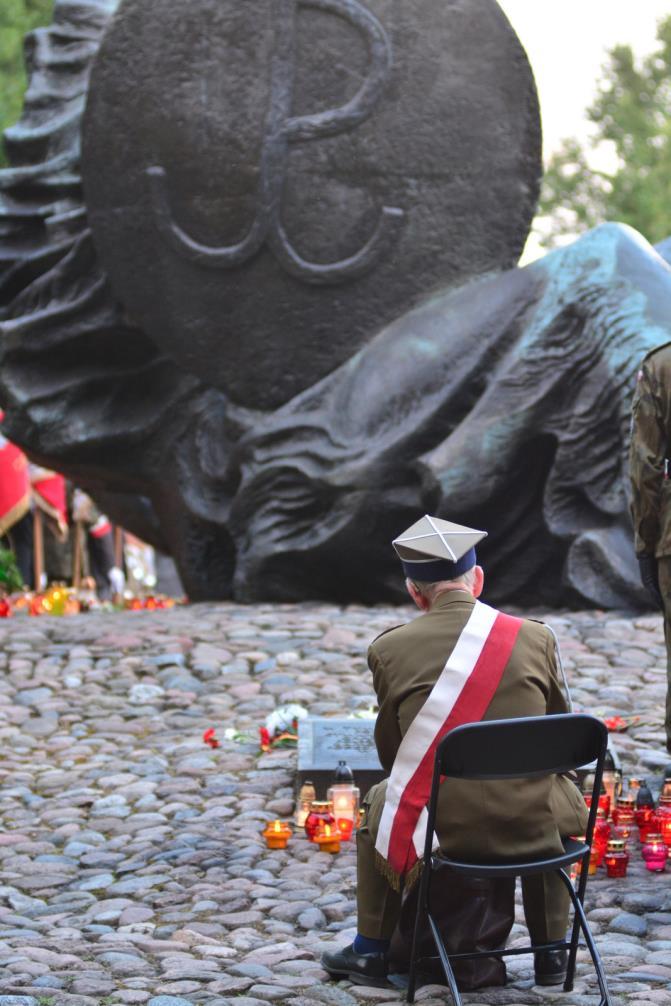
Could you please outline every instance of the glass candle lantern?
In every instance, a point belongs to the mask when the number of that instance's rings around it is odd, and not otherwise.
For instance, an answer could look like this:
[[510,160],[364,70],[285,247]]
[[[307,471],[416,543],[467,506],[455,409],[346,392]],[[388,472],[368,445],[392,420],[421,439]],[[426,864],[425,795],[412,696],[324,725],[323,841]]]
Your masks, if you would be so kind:
[[661,794],[656,812],[659,823],[659,831],[662,835],[667,847],[671,845],[671,796],[667,797]]
[[641,785],[641,780],[632,776],[629,781],[626,797],[635,801],[636,801]]
[[591,795],[595,781],[595,777],[594,773],[590,771],[585,774],[582,780],[581,786],[581,790],[584,796]]
[[46,610],[43,603],[44,599],[42,595],[36,594],[31,597],[29,608],[29,614],[32,616],[38,616],[44,614]]
[[360,799],[360,789],[351,782],[335,783],[329,787],[327,794],[328,799],[331,805],[333,815],[338,822],[342,819],[351,821],[353,825],[358,819],[358,815]]
[[[597,871],[599,863],[599,851],[596,845],[593,843],[591,847],[588,870],[588,876],[594,875]],[[583,861],[579,860],[576,865],[575,870],[578,876],[581,874],[582,870]],[[585,841],[585,836],[578,837],[578,841],[583,842]]]
[[337,818],[336,823],[341,835],[342,841],[350,841],[354,828],[354,821],[343,818]]
[[604,766],[602,778],[602,788],[608,796],[610,800],[610,806],[613,807],[617,798],[621,795],[622,785],[622,773],[617,765],[611,749],[609,748],[604,759]]
[[667,847],[660,833],[654,833],[650,832],[647,837],[642,849],[642,856],[645,861],[646,868],[652,872],[662,872],[665,870],[668,853]]
[[600,807],[597,811],[597,816],[594,829],[593,838],[593,849],[595,849],[597,854],[597,866],[601,865],[606,852],[607,845],[611,834],[611,825],[607,820],[603,810]]
[[638,809],[654,807],[654,800],[650,789],[645,779],[642,779],[636,795],[636,808]]
[[658,812],[659,830],[668,849],[671,848],[671,813],[659,814],[659,810]]
[[309,840],[314,841],[314,837],[321,823],[335,826],[335,819],[331,812],[329,801],[314,801],[305,822],[304,829]]
[[285,849],[289,839],[292,835],[292,828],[287,822],[283,822],[279,820],[269,822],[262,834],[266,841],[268,849]]
[[316,799],[316,791],[314,785],[311,780],[305,780],[299,792],[294,818],[295,822],[298,827],[304,827],[307,818],[313,803]]
[[635,818],[635,802],[633,798],[627,797],[618,797],[612,815],[613,823],[620,828],[630,828],[634,822]]
[[654,807],[646,807],[644,808],[637,808],[636,813],[636,821],[639,831],[639,838],[641,843],[645,843],[649,835],[660,832],[660,820]]
[[354,776],[351,768],[344,760],[340,759],[333,778],[334,783],[354,783]]
[[626,876],[629,859],[629,854],[626,852],[624,840],[620,839],[610,839],[607,847],[606,854],[604,858],[608,878],[623,878]]
[[660,797],[671,797],[671,764],[666,767],[664,774],[664,779],[661,790]]
[[[601,793],[598,800],[598,808],[604,811],[607,820],[610,815],[611,800],[607,793]],[[585,802],[588,808],[591,807],[591,794],[584,794]]]
[[622,828],[612,825],[611,830],[611,834],[609,840],[621,840],[624,844],[624,848],[627,849],[631,832],[631,828]]

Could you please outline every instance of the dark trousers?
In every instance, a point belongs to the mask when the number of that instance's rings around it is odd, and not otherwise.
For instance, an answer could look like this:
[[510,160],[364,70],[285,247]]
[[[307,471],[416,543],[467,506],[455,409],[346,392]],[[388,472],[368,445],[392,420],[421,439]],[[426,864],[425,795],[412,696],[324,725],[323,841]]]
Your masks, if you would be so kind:
[[[375,839],[365,823],[357,835],[357,902],[358,932],[363,936],[379,939],[390,939],[398,921],[401,909],[401,895],[395,891],[377,869],[375,863]],[[569,898],[563,883],[555,873],[522,878],[522,891],[525,916],[532,943],[539,944],[565,939],[569,910]]]
[[25,584],[32,589],[34,585],[33,548],[33,516],[30,511],[9,529],[7,536],[10,548],[14,554],[19,571]]
[[113,536],[111,532],[99,537],[94,537],[91,533],[87,534],[87,546],[91,576],[95,579],[97,591],[100,597],[105,598],[110,596],[111,592],[109,573],[114,565],[114,555]]

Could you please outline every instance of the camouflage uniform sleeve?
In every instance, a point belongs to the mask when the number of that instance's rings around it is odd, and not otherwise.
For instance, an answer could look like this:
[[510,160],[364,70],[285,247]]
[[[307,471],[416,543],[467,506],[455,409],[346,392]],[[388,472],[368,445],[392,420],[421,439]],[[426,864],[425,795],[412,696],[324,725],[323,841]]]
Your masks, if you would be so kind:
[[645,553],[654,555],[659,540],[662,481],[664,472],[664,460],[667,450],[662,407],[659,397],[657,383],[651,374],[649,364],[645,362],[640,369],[633,401],[632,430],[629,461],[632,492],[631,510],[635,535],[635,550],[637,554]]

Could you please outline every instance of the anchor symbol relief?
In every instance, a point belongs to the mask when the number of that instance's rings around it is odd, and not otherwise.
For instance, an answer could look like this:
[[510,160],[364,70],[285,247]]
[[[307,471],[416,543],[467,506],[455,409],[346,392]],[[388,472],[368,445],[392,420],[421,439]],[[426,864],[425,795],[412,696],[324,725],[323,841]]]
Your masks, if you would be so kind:
[[[160,166],[149,167],[147,171],[154,214],[160,233],[180,255],[207,268],[230,269],[249,261],[266,244],[286,271],[304,282],[314,284],[333,284],[360,277],[374,266],[390,247],[398,232],[403,216],[401,208],[383,206],[375,231],[365,245],[352,257],[323,265],[307,261],[294,248],[282,224],[281,209],[290,145],[335,135],[353,129],[371,115],[381,96],[389,76],[392,60],[391,44],[385,29],[376,17],[357,0],[275,0],[275,50],[272,58],[270,107],[260,164],[256,217],[244,239],[236,244],[222,247],[210,246],[194,240],[173,218],[168,200],[166,171]],[[370,66],[367,76],[357,93],[345,105],[319,113],[297,117],[291,117],[295,55],[296,6],[309,7],[335,14],[349,21],[364,34],[369,52]]]

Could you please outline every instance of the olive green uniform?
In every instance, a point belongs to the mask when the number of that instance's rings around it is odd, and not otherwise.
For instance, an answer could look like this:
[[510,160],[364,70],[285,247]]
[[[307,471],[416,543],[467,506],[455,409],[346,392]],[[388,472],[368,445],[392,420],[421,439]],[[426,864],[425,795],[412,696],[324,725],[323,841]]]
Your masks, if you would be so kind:
[[[539,779],[496,782],[446,780],[440,791],[436,828],[442,848],[450,855],[490,860],[554,854],[562,851],[561,837],[584,834],[587,816],[584,800],[575,785],[565,777],[552,776]],[[385,771],[390,772],[402,738],[432,690],[471,613],[475,599],[467,592],[458,590],[440,594],[431,610],[407,624],[384,633],[371,644],[368,656],[380,709],[374,731],[378,753]],[[557,675],[554,638],[543,624],[524,620],[497,689],[482,719],[499,719],[567,712],[567,706]],[[400,912],[400,896],[375,867],[374,847],[386,789],[385,781],[371,790],[364,801],[366,819],[358,834],[358,932],[372,938],[390,938]],[[523,885],[524,907],[532,941],[537,944],[564,938],[568,916],[568,896],[557,875],[526,878]]]
[[671,464],[671,342],[654,350],[646,356],[639,371],[633,402],[632,429],[629,460],[632,495],[631,509],[634,527],[636,553],[652,555],[657,558],[659,587],[664,605],[664,624],[667,653],[667,687],[665,725],[668,747],[671,752],[671,473],[668,469]]

